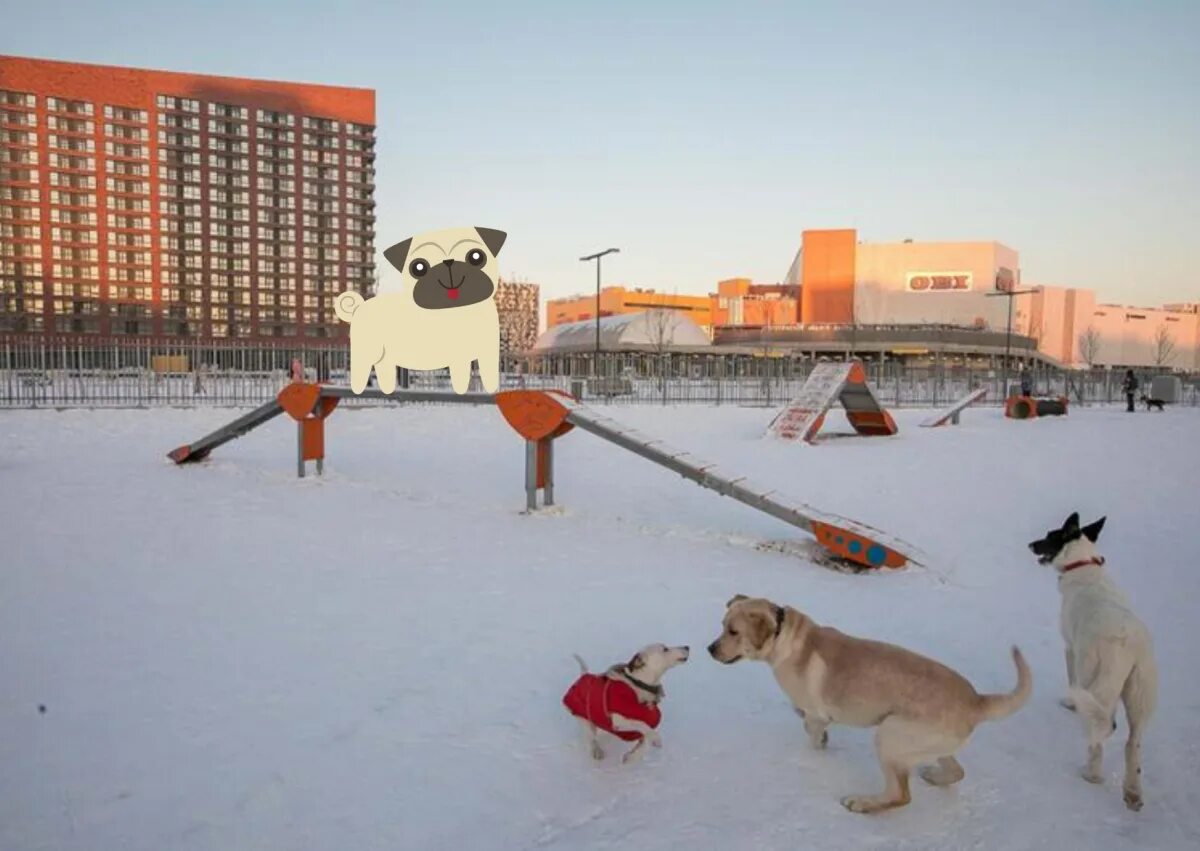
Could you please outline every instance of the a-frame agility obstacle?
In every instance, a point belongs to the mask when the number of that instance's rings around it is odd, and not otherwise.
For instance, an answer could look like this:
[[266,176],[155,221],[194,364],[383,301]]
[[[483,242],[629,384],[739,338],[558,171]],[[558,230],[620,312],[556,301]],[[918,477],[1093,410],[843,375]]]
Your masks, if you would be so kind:
[[799,394],[769,425],[768,434],[781,439],[814,442],[828,410],[835,402],[839,402],[846,411],[847,418],[857,433],[864,436],[883,436],[896,434],[898,429],[892,417],[882,406],[867,382],[866,371],[861,361],[853,360],[845,362],[827,362],[818,364],[810,374]]

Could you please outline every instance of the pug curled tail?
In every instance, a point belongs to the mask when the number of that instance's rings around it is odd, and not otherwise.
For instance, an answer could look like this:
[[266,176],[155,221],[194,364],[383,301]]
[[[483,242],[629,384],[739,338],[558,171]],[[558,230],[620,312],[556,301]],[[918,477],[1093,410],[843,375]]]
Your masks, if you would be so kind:
[[347,291],[338,295],[335,301],[335,311],[340,320],[350,323],[355,313],[364,303],[364,298],[360,293],[353,291]]

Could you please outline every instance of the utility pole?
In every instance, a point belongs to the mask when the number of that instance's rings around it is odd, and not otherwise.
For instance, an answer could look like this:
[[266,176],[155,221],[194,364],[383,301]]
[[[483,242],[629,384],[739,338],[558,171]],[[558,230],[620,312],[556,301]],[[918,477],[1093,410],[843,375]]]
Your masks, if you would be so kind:
[[595,348],[593,370],[594,375],[599,375],[599,359],[601,347],[600,340],[600,330],[601,258],[607,254],[619,253],[619,248],[610,248],[601,252],[580,258],[581,263],[596,260],[596,295],[595,318]]
[[1006,343],[1003,369],[1002,402],[1006,402],[1008,397],[1012,326],[1013,296],[1035,293],[1037,289],[1018,290],[1014,289],[1006,289],[1001,291],[992,293],[986,293],[985,297],[1007,297],[1008,301],[1006,332]]

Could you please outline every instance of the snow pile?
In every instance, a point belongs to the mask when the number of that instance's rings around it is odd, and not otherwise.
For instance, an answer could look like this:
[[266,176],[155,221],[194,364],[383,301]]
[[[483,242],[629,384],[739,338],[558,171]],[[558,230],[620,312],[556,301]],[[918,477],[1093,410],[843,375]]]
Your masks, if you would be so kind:
[[[328,422],[326,477],[294,478],[294,427],[280,419],[218,450],[205,465],[176,469],[163,453],[231,418],[230,411],[13,412],[0,414],[0,675],[0,849],[409,849],[1180,848],[1200,846],[1200,685],[1195,653],[1200,554],[1195,497],[1199,412],[1181,409],[1150,415],[1099,409],[1017,424],[992,409],[967,409],[960,427],[917,429],[926,411],[899,411],[900,436],[799,445],[762,439],[770,410],[617,408],[616,419],[799,498],[912,541],[928,555],[928,568],[885,576],[839,574],[760,546],[798,538],[790,528],[576,430],[558,442],[556,514],[522,517],[523,447],[492,408],[413,408],[337,411]],[[1007,646],[1019,643],[1035,672],[1034,698],[1011,720],[981,726],[960,756],[967,779],[948,791],[915,781],[912,806],[874,818],[848,814],[837,799],[882,788],[868,731],[833,728],[828,752],[809,751],[802,727],[763,665],[717,666],[704,652],[733,593],[767,595],[848,632],[894,641],[953,665],[983,691],[1009,690],[1015,680]],[[1024,546],[1071,511],[1110,518],[1100,543],[1110,569],[1154,634],[1163,684],[1144,750],[1146,809],[1133,815],[1120,803],[1123,727],[1107,748],[1103,788],[1077,778],[1085,747],[1076,719],[1055,704],[1065,687],[1055,581]],[[655,640],[692,645],[693,661],[667,675],[662,748],[635,767],[593,762],[559,698],[577,673],[572,651],[598,669]]]

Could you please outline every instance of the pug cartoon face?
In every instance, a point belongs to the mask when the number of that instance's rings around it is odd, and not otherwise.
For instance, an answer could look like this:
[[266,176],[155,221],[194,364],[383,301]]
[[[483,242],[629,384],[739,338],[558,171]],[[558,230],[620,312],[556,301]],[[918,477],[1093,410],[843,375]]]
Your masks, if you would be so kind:
[[383,255],[402,275],[402,286],[410,289],[416,306],[430,310],[442,310],[473,305],[490,299],[494,293],[497,274],[496,256],[507,238],[504,232],[486,228],[454,228],[430,232],[407,239],[387,249]]

